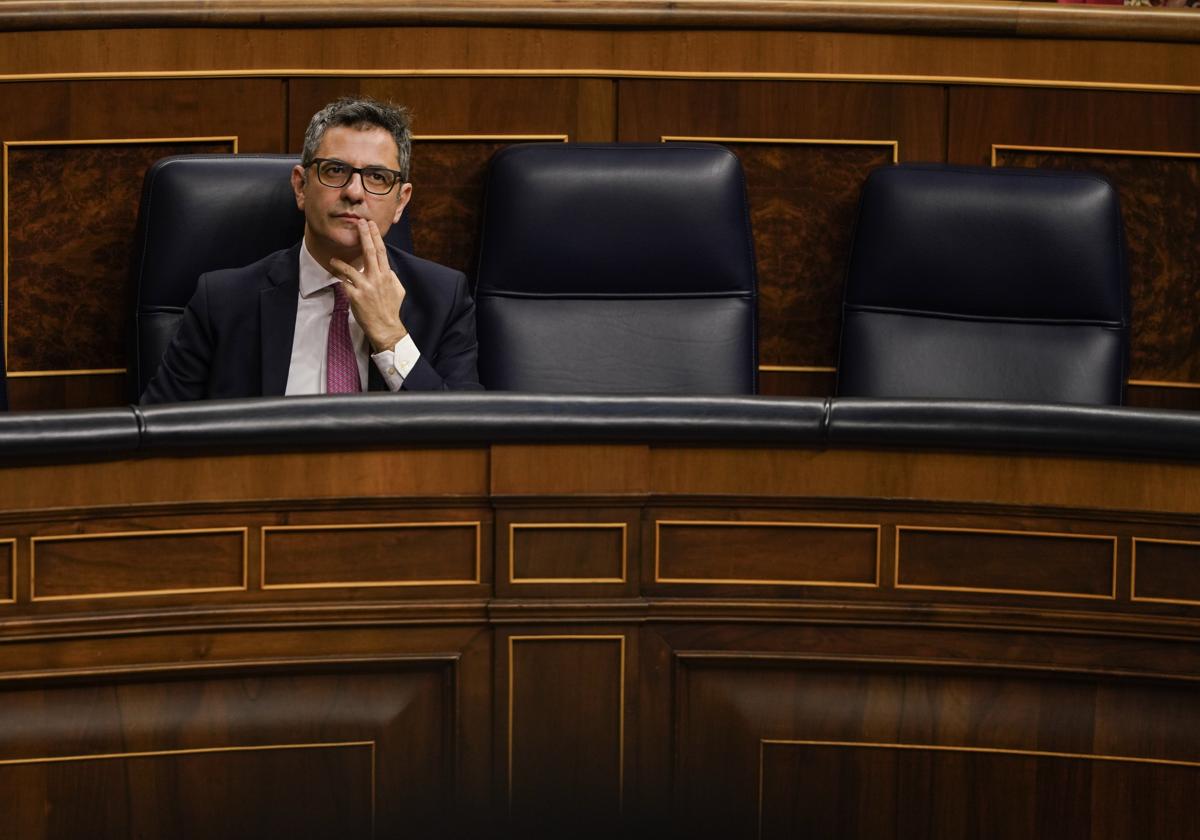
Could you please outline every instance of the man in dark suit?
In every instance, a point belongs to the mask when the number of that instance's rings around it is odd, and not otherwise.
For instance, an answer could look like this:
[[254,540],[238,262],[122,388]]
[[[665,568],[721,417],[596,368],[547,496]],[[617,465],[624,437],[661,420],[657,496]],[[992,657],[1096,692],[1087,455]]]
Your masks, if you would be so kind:
[[408,177],[412,140],[407,110],[369,99],[340,99],[314,115],[306,133],[303,154],[291,177],[297,204],[306,217],[303,241],[246,267],[202,274],[175,337],[141,399],[144,404],[211,398],[352,392],[362,390],[444,390],[479,389],[473,302],[461,273],[386,246],[382,236],[400,218],[413,192]]

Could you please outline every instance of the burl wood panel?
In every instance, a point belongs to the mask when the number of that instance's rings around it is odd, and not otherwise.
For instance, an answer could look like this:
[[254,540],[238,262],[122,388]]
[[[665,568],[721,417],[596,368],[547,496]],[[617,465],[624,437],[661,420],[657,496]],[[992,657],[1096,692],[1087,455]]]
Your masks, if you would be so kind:
[[1162,540],[1141,538],[1134,538],[1133,546],[1132,598],[1136,600],[1151,600],[1200,605],[1200,581],[1197,574],[1200,569],[1200,542]]
[[[951,89],[949,101],[949,161],[988,166],[993,145],[1111,150],[1116,154],[1005,152],[997,156],[1001,165],[1040,165],[1097,171],[1112,177],[1121,195],[1131,271],[1132,339],[1130,379],[1200,382],[1200,336],[1190,318],[1179,313],[1193,311],[1200,300],[1200,242],[1196,236],[1200,190],[1200,161],[1194,157],[1173,159],[1120,154],[1125,151],[1200,153],[1200,95],[1158,93],[963,86]],[[1147,406],[1195,407],[1197,396],[1178,389],[1166,394],[1131,388],[1128,399]]]
[[877,586],[879,571],[879,528],[875,526],[785,522],[694,522],[656,521],[656,583],[708,583],[827,584],[849,586]]
[[[477,255],[484,183],[489,160],[496,151],[516,141],[499,137],[515,135],[589,141],[615,139],[614,81],[599,79],[560,79],[469,78],[447,79],[350,79],[333,80],[303,79],[290,81],[289,135],[291,148],[300,152],[304,131],[312,114],[338,96],[353,94],[368,95],[406,105],[413,114],[414,135],[412,167],[413,197],[408,210],[416,254],[473,275]],[[422,136],[462,135],[462,139],[421,140]]]
[[566,582],[624,582],[627,576],[628,529],[626,523],[510,523],[511,581],[529,583]]
[[141,756],[117,754],[104,758],[77,757],[64,761],[48,760],[0,767],[0,800],[9,836],[49,838],[119,838],[140,837],[205,838],[224,837],[373,838],[373,743],[356,744],[279,747]]
[[927,528],[897,527],[897,587],[948,589],[982,592],[1023,593],[1091,598],[1115,598],[1116,542],[1115,537],[1060,534],[1016,533]]
[[126,328],[134,293],[131,285],[130,262],[143,175],[152,162],[172,154],[233,152],[233,140],[200,142],[92,143],[73,145],[14,145],[7,148],[6,184],[8,192],[8,370],[19,372],[125,368]]
[[536,831],[563,830],[570,826],[586,826],[591,833],[600,826],[613,825],[620,815],[623,783],[624,693],[625,642],[622,636],[510,637],[508,671],[508,803],[514,827]]
[[975,752],[957,749],[767,742],[762,747],[760,838],[837,837],[843,840],[924,837],[1017,838],[1041,837],[1102,838],[1190,837],[1200,825],[1200,819],[1173,825],[1163,814],[1181,814],[1180,806],[1200,796],[1200,765],[1184,766],[993,751]]
[[[211,677],[99,675],[36,686],[9,686],[0,697],[0,812],[5,813],[4,831],[15,837],[250,837],[433,836],[439,821],[450,821],[455,762],[454,670],[445,660],[402,662],[231,667]],[[170,755],[137,757],[131,753],[164,753]],[[373,806],[375,835],[370,834]]]
[[1180,315],[1200,311],[1200,182],[1200,152],[1190,157],[1028,151],[1017,149],[998,149],[997,165],[1098,172],[1111,180],[1119,192],[1128,250],[1131,318],[1130,379],[1200,383],[1200,329],[1193,318]]
[[[891,146],[783,143],[787,140],[897,141],[901,160],[943,160],[945,152],[944,89],[930,86],[813,82],[627,80],[619,82],[619,128],[622,141],[658,142],[663,136],[718,138],[740,156],[746,173],[758,265],[760,363],[765,365],[826,366],[836,365],[844,275],[856,204],[862,181],[870,169],[893,162]],[[770,382],[769,391],[792,393],[813,385],[806,382]],[[738,138],[776,141],[764,143],[737,142]]]
[[263,587],[404,586],[455,583],[473,584],[479,581],[481,570],[480,522],[428,523],[412,522],[353,525],[323,525],[263,527]]
[[[1200,760],[1200,724],[1191,683],[1108,682],[1092,678],[983,671],[894,663],[866,664],[854,657],[843,669],[826,664],[790,665],[786,661],[732,654],[719,664],[710,658],[686,661],[677,670],[675,775],[677,836],[757,836],[760,796],[769,797],[767,813],[777,827],[788,819],[787,796],[799,799],[819,818],[841,804],[842,831],[798,833],[788,836],[841,837],[977,836],[980,817],[1009,801],[1014,820],[1031,813],[1048,828],[1067,825],[1065,813],[1051,810],[1052,798],[1074,798],[1105,833],[1031,832],[981,833],[987,837],[1195,836],[1195,769],[1146,768],[1130,760],[1147,759],[1195,764]],[[877,762],[856,763],[851,756],[836,764],[805,754],[801,778],[768,778],[760,791],[761,740],[912,745],[1062,753],[1083,758],[1091,765],[1091,778],[1078,777],[1085,766],[1042,759],[1036,768],[998,758],[975,757],[965,762],[958,780],[943,779],[940,772],[955,769],[944,761],[904,768],[905,794],[888,810],[888,768]],[[951,828],[966,820],[964,832],[904,831],[932,812]],[[1004,663],[1015,664],[1022,655],[1013,647]],[[1048,788],[1044,793],[1030,790],[1034,780]],[[700,642],[711,648],[718,642],[711,634]],[[1090,757],[1124,759],[1121,763],[1093,761]],[[1162,780],[1161,792],[1144,787]],[[931,651],[918,641],[918,655]],[[852,833],[871,828],[877,835]],[[847,635],[844,627],[827,635]],[[859,805],[859,824],[851,801]]]
[[214,530],[75,535],[61,537],[35,537],[32,541],[32,595],[35,600],[173,593],[181,594],[240,589],[246,586],[246,529]]

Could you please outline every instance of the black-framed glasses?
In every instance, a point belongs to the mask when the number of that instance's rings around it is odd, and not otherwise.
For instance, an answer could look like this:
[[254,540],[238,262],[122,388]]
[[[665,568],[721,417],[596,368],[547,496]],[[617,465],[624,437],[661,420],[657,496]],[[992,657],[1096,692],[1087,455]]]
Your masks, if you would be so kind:
[[314,158],[311,165],[315,166],[317,177],[320,183],[331,188],[344,188],[356,174],[360,174],[363,187],[367,192],[377,195],[385,195],[391,192],[402,179],[402,172],[378,166],[371,166],[358,168],[338,159]]

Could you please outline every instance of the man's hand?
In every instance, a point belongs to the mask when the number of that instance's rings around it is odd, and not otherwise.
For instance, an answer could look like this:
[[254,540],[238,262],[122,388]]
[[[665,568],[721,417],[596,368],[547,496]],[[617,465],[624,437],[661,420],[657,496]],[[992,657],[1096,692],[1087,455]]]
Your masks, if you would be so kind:
[[355,318],[370,341],[373,353],[390,350],[407,335],[407,330],[400,319],[399,313],[406,291],[389,264],[385,245],[375,222],[359,219],[357,223],[364,263],[361,271],[336,258],[330,260],[331,267],[340,275]]

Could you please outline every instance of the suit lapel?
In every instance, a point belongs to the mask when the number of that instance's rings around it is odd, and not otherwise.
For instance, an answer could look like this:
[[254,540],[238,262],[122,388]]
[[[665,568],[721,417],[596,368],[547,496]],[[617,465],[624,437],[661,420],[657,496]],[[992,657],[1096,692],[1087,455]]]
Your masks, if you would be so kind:
[[422,310],[418,303],[414,303],[414,289],[410,279],[412,273],[408,271],[405,262],[406,254],[389,245],[388,250],[389,262],[401,283],[405,287],[406,293],[400,309],[400,318],[405,327],[412,335],[419,348],[422,346],[421,338],[426,330]]
[[271,262],[267,274],[268,285],[260,294],[261,376],[263,396],[283,396],[289,373],[299,292],[299,243]]

